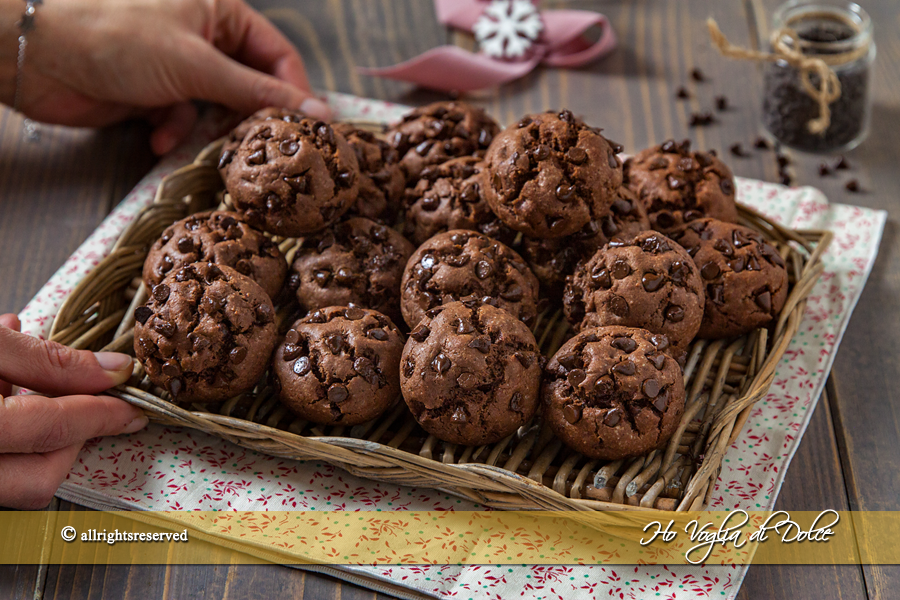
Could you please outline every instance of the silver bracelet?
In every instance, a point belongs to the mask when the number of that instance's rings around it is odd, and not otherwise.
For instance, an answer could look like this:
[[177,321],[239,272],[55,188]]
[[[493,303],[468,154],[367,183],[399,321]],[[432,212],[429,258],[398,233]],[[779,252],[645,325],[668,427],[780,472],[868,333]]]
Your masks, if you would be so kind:
[[[25,0],[26,6],[21,19],[17,24],[19,31],[18,42],[17,65],[13,108],[17,111],[19,110],[24,65],[27,43],[27,33],[35,28],[35,20],[36,6],[41,4],[43,0]],[[23,136],[30,141],[36,141],[41,137],[38,123],[26,117],[23,123]]]

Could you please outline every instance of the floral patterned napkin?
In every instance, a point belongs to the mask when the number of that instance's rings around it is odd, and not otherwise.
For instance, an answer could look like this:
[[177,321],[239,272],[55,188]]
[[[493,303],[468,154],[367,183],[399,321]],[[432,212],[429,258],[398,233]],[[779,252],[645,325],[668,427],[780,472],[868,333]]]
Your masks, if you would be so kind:
[[[101,509],[168,510],[480,510],[478,506],[434,490],[410,488],[360,479],[324,463],[290,461],[258,454],[197,431],[153,425],[138,434],[90,441],[57,494],[63,499]],[[874,262],[887,214],[883,212],[831,203],[813,187],[791,188],[752,180],[738,179],[738,200],[793,228],[821,228],[833,230],[835,238],[824,258],[825,272],[810,296],[804,319],[782,362],[768,395],[758,402],[738,439],[726,454],[709,509],[772,509],[790,462],[822,390],[841,337]],[[592,597],[685,599],[699,597],[734,598],[748,567],[587,566],[487,566],[318,567],[333,575],[401,597],[474,598],[555,598]],[[65,295],[109,252],[118,235],[143,207],[152,202],[157,185],[166,174],[192,160],[201,147],[221,132],[222,119],[206,118],[190,142],[161,161],[66,262],[20,314],[24,332],[44,337]],[[398,118],[406,107],[333,93],[328,97],[340,117],[385,122]]]

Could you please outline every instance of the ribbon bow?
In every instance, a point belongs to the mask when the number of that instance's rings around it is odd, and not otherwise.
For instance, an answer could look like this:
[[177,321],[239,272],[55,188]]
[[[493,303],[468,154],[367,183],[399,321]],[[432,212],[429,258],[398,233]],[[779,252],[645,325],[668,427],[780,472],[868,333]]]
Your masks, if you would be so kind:
[[[497,86],[519,78],[530,72],[539,64],[557,67],[578,67],[593,61],[607,54],[617,46],[617,38],[606,16],[595,12],[579,10],[548,10],[539,12],[542,25],[539,36],[531,42],[523,58],[516,60],[491,57],[484,53],[473,53],[451,45],[434,48],[410,60],[388,67],[359,69],[362,74],[409,82],[427,88],[447,92],[466,92]],[[489,3],[482,0],[434,0],[439,21],[446,26],[472,33]],[[592,43],[586,39],[585,34],[593,26],[600,26],[602,30],[600,38]]]

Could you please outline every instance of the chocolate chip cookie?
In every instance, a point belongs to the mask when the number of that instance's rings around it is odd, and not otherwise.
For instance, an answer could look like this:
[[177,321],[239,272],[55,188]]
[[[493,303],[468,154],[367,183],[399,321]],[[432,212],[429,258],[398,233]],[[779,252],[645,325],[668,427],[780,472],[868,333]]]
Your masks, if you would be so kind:
[[706,296],[704,316],[698,335],[703,338],[718,338],[738,336],[769,324],[777,317],[784,305],[788,294],[788,278],[785,262],[775,247],[770,244],[756,231],[747,227],[710,219],[702,219],[686,225],[672,235],[692,256],[704,284]]
[[474,306],[485,303],[501,308],[530,325],[538,314],[538,282],[526,264],[516,252],[504,244],[477,232],[462,230],[452,230],[433,237],[420,246],[410,258],[406,266],[401,286],[401,307],[404,320],[413,329],[429,311],[446,303],[459,300]]
[[551,112],[527,116],[498,135],[485,156],[484,190],[485,198],[502,221],[512,228],[534,238],[559,238],[576,233],[592,220],[599,220],[606,215],[616,198],[616,192],[622,182],[622,165],[616,154],[622,149],[602,136],[599,130],[588,126],[566,109],[558,113]]
[[194,262],[209,262],[230,267],[256,281],[272,299],[281,289],[287,274],[287,262],[276,244],[261,232],[252,228],[236,213],[225,211],[213,211],[194,214],[171,225],[152,246],[144,263],[143,280],[149,290],[159,283],[169,273]]
[[232,161],[237,150],[243,140],[252,127],[264,121],[278,120],[295,123],[299,123],[301,119],[305,117],[304,113],[294,110],[272,107],[267,107],[258,111],[240,123],[229,132],[223,145],[218,165],[220,172],[224,174],[225,167]]
[[405,212],[404,233],[414,244],[421,244],[435,235],[453,229],[475,230],[507,244],[512,243],[516,232],[505,226],[493,212],[483,198],[481,175],[483,161],[474,157],[459,157],[438,165],[432,165],[423,169],[419,181],[405,191]]
[[482,156],[500,130],[499,125],[482,109],[459,101],[433,103],[413,110],[387,132],[387,140],[398,152],[401,158],[400,162],[409,182],[415,181],[425,166],[443,163],[450,158],[465,156]]
[[652,228],[664,233],[674,230],[684,223],[700,218],[709,217],[729,222],[737,222],[734,179],[730,169],[711,152],[691,152],[689,139],[679,144],[669,140],[662,144],[642,151],[627,160],[624,168],[626,184],[644,205],[648,213]]
[[319,424],[351,426],[378,417],[398,400],[400,392],[400,358],[404,343],[403,336],[389,318],[379,312],[360,308],[334,306],[315,311],[294,323],[274,355],[273,368],[282,403],[300,417]]
[[654,231],[645,231],[628,240],[615,239],[595,253],[592,258],[578,267],[573,275],[568,278],[563,298],[565,315],[577,330],[610,325],[638,327],[666,335],[672,347],[671,352],[674,357],[683,354],[699,330],[704,312],[704,290],[699,271],[686,250],[662,234]]
[[351,148],[355,151],[360,171],[359,193],[356,201],[348,211],[347,215],[364,217],[389,226],[395,224],[402,202],[405,180],[403,173],[398,163],[398,153],[391,146],[368,131],[362,130],[349,123],[334,124],[335,131],[345,137]]
[[537,406],[540,384],[542,359],[531,331],[520,321],[505,311],[489,305],[467,306],[459,302],[453,302],[436,309],[434,316],[424,318],[410,335],[402,354],[400,375],[403,397],[417,421],[425,430],[443,441],[465,445],[478,445],[494,443],[511,434],[533,417]]
[[344,306],[352,304],[378,311],[400,322],[400,285],[406,263],[415,248],[399,232],[364,218],[356,217],[342,222],[316,235],[306,237],[301,240],[293,261],[289,285],[295,292],[301,307],[310,311],[330,306]]
[[233,159],[225,168],[225,184],[235,208],[253,226],[277,235],[294,237],[319,230],[335,222],[356,200],[359,189],[359,168],[356,155],[342,135],[335,132],[330,124],[304,117],[297,123],[274,120],[264,121],[252,126],[241,143]]
[[148,302],[135,310],[134,347],[135,353],[151,382],[169,392],[175,401],[205,403],[223,401],[253,388],[265,370],[277,341],[274,306],[264,290],[254,281],[231,268],[210,263],[195,263],[171,272],[151,290]]
[[553,431],[566,445],[590,458],[610,460],[643,455],[651,450],[663,447],[677,427],[684,409],[685,393],[682,371],[676,361],[664,352],[665,336],[634,328],[611,326],[584,330],[564,344],[546,366],[542,391],[543,417]]
[[609,212],[598,220],[592,220],[584,228],[572,235],[555,239],[537,239],[524,237],[522,241],[522,254],[546,292],[556,295],[561,295],[566,276],[572,274],[578,264],[588,259],[601,247],[614,238],[626,239],[650,228],[646,212],[641,203],[637,202],[633,194],[624,186],[619,188],[618,195]]

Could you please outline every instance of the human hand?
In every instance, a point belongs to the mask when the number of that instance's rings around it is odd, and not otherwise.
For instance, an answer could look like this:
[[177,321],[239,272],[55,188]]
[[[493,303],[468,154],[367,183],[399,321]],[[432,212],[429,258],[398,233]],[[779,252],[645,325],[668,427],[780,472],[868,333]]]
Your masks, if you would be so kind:
[[[146,426],[148,420],[138,408],[116,398],[81,394],[95,394],[126,381],[132,372],[132,359],[124,354],[80,351],[18,333],[20,325],[16,315],[0,315],[0,506],[23,509],[36,509],[46,507],[69,471],[85,441],[95,437],[135,432]],[[13,384],[49,394],[80,394],[56,397],[29,395],[10,396]]]
[[[57,0],[41,4],[36,12],[34,29],[28,32],[26,57],[22,78],[19,107],[22,113],[34,120],[65,125],[98,127],[134,117],[147,118],[154,127],[150,143],[157,155],[170,151],[189,133],[198,115],[191,100],[212,101],[246,114],[268,106],[296,109],[325,120],[331,116],[328,107],[312,95],[302,59],[288,40],[267,19],[240,0]],[[13,99],[8,90],[0,99],[10,105]],[[0,51],[10,52],[10,44],[0,45]],[[4,65],[9,72],[9,59],[4,56]],[[16,2],[17,11],[21,11],[21,1]]]

